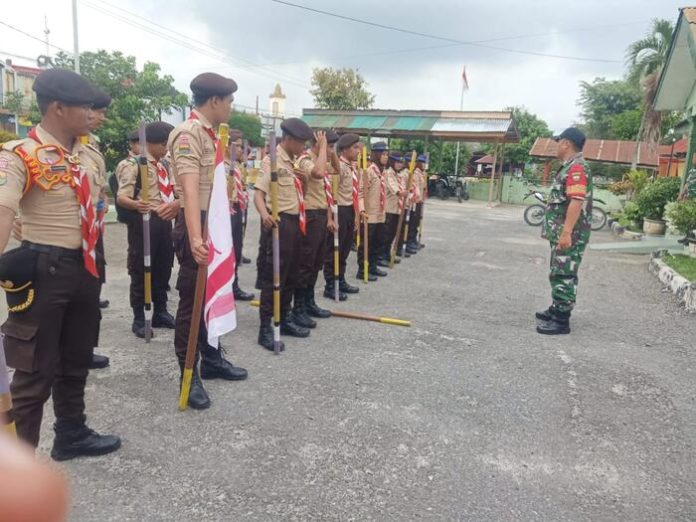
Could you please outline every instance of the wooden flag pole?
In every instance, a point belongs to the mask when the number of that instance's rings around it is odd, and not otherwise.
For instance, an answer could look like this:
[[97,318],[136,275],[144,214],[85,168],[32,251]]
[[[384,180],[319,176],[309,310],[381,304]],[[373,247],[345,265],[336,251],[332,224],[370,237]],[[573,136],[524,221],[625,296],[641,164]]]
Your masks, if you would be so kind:
[[271,166],[271,210],[274,223],[272,231],[273,276],[273,319],[274,351],[275,355],[280,355],[280,324],[281,318],[280,285],[280,257],[279,234],[278,190],[278,181],[277,162],[275,132],[269,133],[269,151]]
[[336,302],[339,302],[340,293],[339,282],[340,275],[339,264],[339,232],[338,209],[338,194],[340,171],[332,176],[332,187],[333,203],[332,210],[334,223],[333,244],[333,253],[334,265],[333,269],[334,273],[334,298]]
[[[368,321],[391,325],[409,327],[411,326],[411,321],[380,316],[375,316],[352,312],[332,310],[331,313],[332,317],[344,318]],[[249,305],[256,307],[260,306],[260,301],[256,300],[252,300]]]

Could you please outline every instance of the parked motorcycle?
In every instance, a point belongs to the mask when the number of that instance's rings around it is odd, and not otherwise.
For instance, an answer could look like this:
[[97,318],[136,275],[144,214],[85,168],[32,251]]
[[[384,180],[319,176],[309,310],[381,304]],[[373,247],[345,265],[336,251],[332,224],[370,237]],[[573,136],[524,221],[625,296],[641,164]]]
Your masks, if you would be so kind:
[[429,180],[429,189],[432,194],[442,200],[446,200],[451,197],[456,197],[460,203],[469,199],[469,195],[466,182],[462,177],[443,174]]
[[[542,226],[546,210],[547,199],[543,193],[536,191],[531,191],[525,196],[524,200],[533,197],[541,203],[534,203],[528,206],[524,212],[524,219],[527,224],[531,226]],[[591,229],[595,231],[603,228],[608,220],[605,211],[593,204],[591,225]],[[604,205],[604,201],[598,198],[594,198],[592,202]]]

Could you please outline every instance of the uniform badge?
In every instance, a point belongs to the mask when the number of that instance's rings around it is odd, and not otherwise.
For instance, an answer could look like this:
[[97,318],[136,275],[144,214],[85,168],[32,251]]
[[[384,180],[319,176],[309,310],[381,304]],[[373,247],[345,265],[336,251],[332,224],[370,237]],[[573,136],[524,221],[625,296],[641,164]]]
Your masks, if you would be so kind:
[[177,143],[177,153],[181,155],[187,155],[191,152],[189,139],[187,135],[182,135],[179,139]]

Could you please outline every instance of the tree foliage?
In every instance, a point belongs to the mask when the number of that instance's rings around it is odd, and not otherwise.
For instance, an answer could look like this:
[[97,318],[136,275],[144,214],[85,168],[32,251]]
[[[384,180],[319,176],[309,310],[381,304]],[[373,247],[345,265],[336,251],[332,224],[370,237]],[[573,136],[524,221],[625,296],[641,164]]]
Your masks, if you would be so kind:
[[[616,117],[628,111],[640,110],[641,96],[639,89],[635,84],[625,80],[608,81],[603,78],[596,78],[592,83],[584,81],[580,84],[581,91],[579,103],[581,110],[581,116],[584,120],[583,127],[588,137],[599,139],[620,139],[613,131],[612,126],[621,129],[622,125],[614,122]],[[631,139],[635,139],[638,129],[637,125],[635,130]],[[621,132],[627,132],[625,128]]]
[[244,137],[252,147],[263,146],[265,142],[262,136],[262,123],[259,117],[253,114],[243,112],[233,111],[228,122],[231,129],[237,129],[242,131]]
[[[506,144],[504,162],[508,164],[521,167],[529,161],[529,152],[537,138],[542,137],[551,137],[552,133],[546,122],[523,107],[508,107],[504,110],[512,112],[518,130],[520,135],[520,142],[513,144]],[[492,145],[487,148],[489,153],[493,153],[493,147]]]
[[367,89],[367,84],[363,77],[354,69],[314,68],[311,81],[313,89],[309,92],[313,95],[316,107],[324,109],[343,110],[370,109],[374,102],[374,96]]

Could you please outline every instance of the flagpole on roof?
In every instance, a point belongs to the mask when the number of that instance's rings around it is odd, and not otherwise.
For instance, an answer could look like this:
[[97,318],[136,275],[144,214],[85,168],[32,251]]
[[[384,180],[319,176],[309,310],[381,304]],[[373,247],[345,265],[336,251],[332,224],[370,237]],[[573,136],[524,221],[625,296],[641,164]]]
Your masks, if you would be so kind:
[[79,42],[78,39],[78,27],[77,4],[77,0],[72,0],[72,13],[73,35],[73,46],[74,68],[75,72],[79,74],[80,72]]

